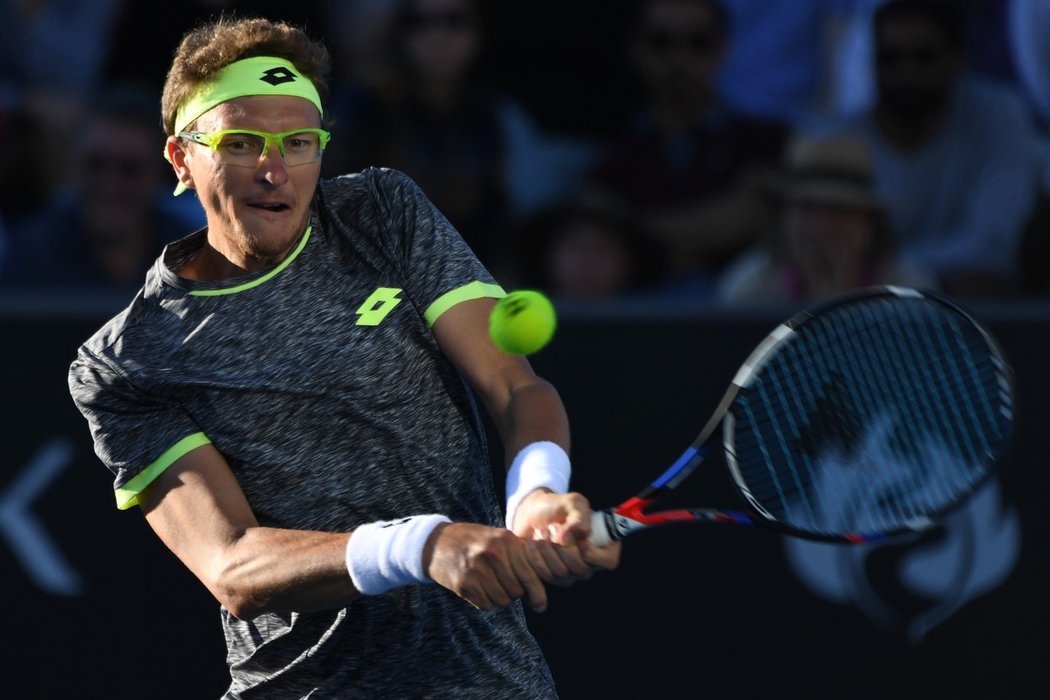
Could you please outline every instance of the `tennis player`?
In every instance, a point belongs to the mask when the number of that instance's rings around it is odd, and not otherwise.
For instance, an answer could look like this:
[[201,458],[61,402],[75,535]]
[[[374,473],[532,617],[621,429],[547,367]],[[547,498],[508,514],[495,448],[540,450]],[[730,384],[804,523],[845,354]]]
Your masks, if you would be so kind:
[[[297,28],[260,19],[222,19],[189,32],[179,47],[163,89],[165,152],[183,189],[194,189],[206,213],[208,227],[166,247],[134,301],[81,346],[69,376],[72,398],[89,421],[97,453],[114,473],[118,508],[140,507],[155,532],[222,604],[233,698],[555,697],[555,689],[543,656],[525,626],[521,601],[540,611],[547,605],[546,584],[567,585],[618,563],[619,549],[587,546],[591,508],[581,495],[569,492],[568,426],[559,396],[524,360],[504,354],[489,341],[486,317],[502,291],[449,224],[405,174],[379,169],[319,182],[320,161],[330,135],[321,127],[329,55]],[[507,455],[506,514],[501,515],[476,400],[491,414]]]

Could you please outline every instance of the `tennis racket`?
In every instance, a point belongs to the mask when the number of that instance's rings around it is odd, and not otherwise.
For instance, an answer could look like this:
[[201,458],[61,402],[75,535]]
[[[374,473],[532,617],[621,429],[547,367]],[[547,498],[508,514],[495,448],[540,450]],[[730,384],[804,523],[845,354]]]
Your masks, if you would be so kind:
[[[723,399],[695,440],[671,466],[635,496],[617,506],[593,514],[591,543],[602,546],[644,528],[678,522],[717,522],[767,526],[794,535],[818,540],[861,543],[931,527],[939,516],[960,503],[989,476],[1009,441],[1013,420],[1013,383],[1010,369],[992,336],[959,306],[945,297],[900,287],[875,287],[846,295],[799,314],[777,327],[761,342],[738,371]],[[682,483],[710,453],[719,424],[726,464],[745,510],[692,508],[649,511],[652,505]]]

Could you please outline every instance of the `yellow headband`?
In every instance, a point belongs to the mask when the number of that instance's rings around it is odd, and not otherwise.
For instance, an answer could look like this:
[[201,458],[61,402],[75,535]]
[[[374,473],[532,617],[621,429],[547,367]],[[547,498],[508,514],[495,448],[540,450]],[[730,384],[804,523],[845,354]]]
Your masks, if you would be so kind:
[[[278,57],[252,57],[235,62],[222,69],[210,80],[202,85],[177,110],[174,127],[174,136],[178,135],[191,123],[217,105],[240,97],[262,95],[274,95],[300,97],[314,104],[323,117],[323,111],[319,95],[312,81],[301,74],[291,62]],[[175,191],[176,195],[181,194],[186,188],[180,182]]]
[[177,111],[174,130],[176,135],[196,119],[219,104],[239,97],[259,95],[276,95],[300,97],[313,103],[322,115],[323,111],[319,95],[312,81],[301,74],[292,63],[284,59],[272,57],[253,57],[232,63],[217,73],[214,78],[201,86]]

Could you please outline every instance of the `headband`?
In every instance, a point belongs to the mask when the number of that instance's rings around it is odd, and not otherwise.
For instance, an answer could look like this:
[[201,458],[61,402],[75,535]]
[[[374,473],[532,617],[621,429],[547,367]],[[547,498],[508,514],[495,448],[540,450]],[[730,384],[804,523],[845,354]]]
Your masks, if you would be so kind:
[[[174,126],[174,135],[178,135],[191,123],[217,105],[240,97],[262,95],[274,95],[299,97],[310,101],[323,116],[320,97],[314,84],[310,79],[302,75],[290,61],[275,57],[260,56],[237,61],[218,71],[214,77],[199,87],[177,110]],[[181,194],[186,188],[180,183],[174,194]]]

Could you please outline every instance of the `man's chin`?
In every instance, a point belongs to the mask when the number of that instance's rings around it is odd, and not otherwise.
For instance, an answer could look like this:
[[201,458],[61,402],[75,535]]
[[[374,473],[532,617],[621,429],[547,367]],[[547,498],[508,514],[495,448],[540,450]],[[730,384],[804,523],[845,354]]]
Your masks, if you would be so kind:
[[287,256],[297,243],[302,233],[302,227],[285,223],[279,226],[275,225],[252,228],[245,239],[247,254],[258,261],[273,264],[281,261]]

